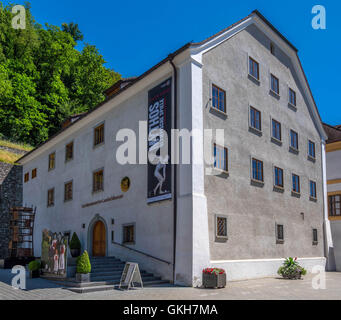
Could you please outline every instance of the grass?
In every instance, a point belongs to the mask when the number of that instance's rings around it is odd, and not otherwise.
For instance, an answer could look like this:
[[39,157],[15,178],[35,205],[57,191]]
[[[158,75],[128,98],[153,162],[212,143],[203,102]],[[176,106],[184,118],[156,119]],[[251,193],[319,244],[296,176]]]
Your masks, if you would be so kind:
[[0,162],[3,162],[13,164],[23,155],[16,154],[9,151],[0,149]]
[[0,146],[3,146],[20,150],[29,151],[30,151],[34,148],[33,147],[27,144],[21,143],[17,143],[2,139],[0,139]]

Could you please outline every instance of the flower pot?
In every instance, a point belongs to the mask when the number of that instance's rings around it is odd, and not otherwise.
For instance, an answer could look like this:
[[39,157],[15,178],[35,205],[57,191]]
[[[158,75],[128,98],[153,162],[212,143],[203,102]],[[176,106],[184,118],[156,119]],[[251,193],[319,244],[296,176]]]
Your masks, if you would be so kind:
[[30,278],[39,278],[40,276],[40,270],[39,269],[37,270],[30,271]]
[[211,273],[213,274],[203,273],[203,286],[206,288],[224,288],[226,285],[226,273],[220,274],[219,274]]
[[90,282],[90,273],[83,274],[79,273],[76,273],[76,281],[79,282]]
[[78,248],[76,249],[70,249],[71,256],[74,257],[78,257],[80,254],[80,249]]

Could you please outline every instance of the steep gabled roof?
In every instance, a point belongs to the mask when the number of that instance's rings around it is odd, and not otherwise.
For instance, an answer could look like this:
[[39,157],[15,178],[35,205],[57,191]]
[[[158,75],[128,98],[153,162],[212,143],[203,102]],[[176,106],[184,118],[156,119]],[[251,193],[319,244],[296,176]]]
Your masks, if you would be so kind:
[[335,142],[341,141],[341,125],[336,126],[332,126],[328,124],[324,123],[323,122],[324,129],[328,136],[327,144]]

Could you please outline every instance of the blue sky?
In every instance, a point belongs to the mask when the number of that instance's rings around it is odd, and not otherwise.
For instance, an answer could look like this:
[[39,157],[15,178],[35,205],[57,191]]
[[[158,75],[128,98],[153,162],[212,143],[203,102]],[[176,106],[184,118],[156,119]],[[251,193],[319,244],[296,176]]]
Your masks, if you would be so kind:
[[[138,1],[134,0],[126,1],[114,1],[60,0],[56,1],[36,0],[31,0],[32,12],[37,22],[42,24],[46,22],[59,26],[64,22],[77,22],[84,35],[84,42],[96,45],[107,62],[107,66],[122,74],[123,77],[139,75],[167,56],[171,52],[190,41],[200,41],[212,35],[249,14],[252,10],[257,9],[291,42],[299,49],[299,55],[321,115],[323,121],[333,125],[341,124],[341,108],[337,96],[340,91],[339,76],[335,67],[339,63],[341,48],[339,18],[341,10],[341,1],[329,0],[330,1],[290,0],[283,2],[259,0],[227,1],[200,1],[177,0],[169,1]],[[314,30],[311,25],[313,15],[311,11],[313,6],[319,4],[326,8],[327,30]],[[18,4],[25,2],[20,0],[11,2]]]

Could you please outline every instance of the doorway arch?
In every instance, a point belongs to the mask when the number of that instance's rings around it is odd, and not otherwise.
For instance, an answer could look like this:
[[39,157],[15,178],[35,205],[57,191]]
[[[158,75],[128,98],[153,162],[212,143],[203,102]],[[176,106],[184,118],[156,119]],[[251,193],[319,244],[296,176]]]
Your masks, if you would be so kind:
[[107,226],[105,220],[97,214],[91,222],[90,221],[88,232],[88,242],[89,254],[92,256],[107,256],[108,247],[107,244]]

